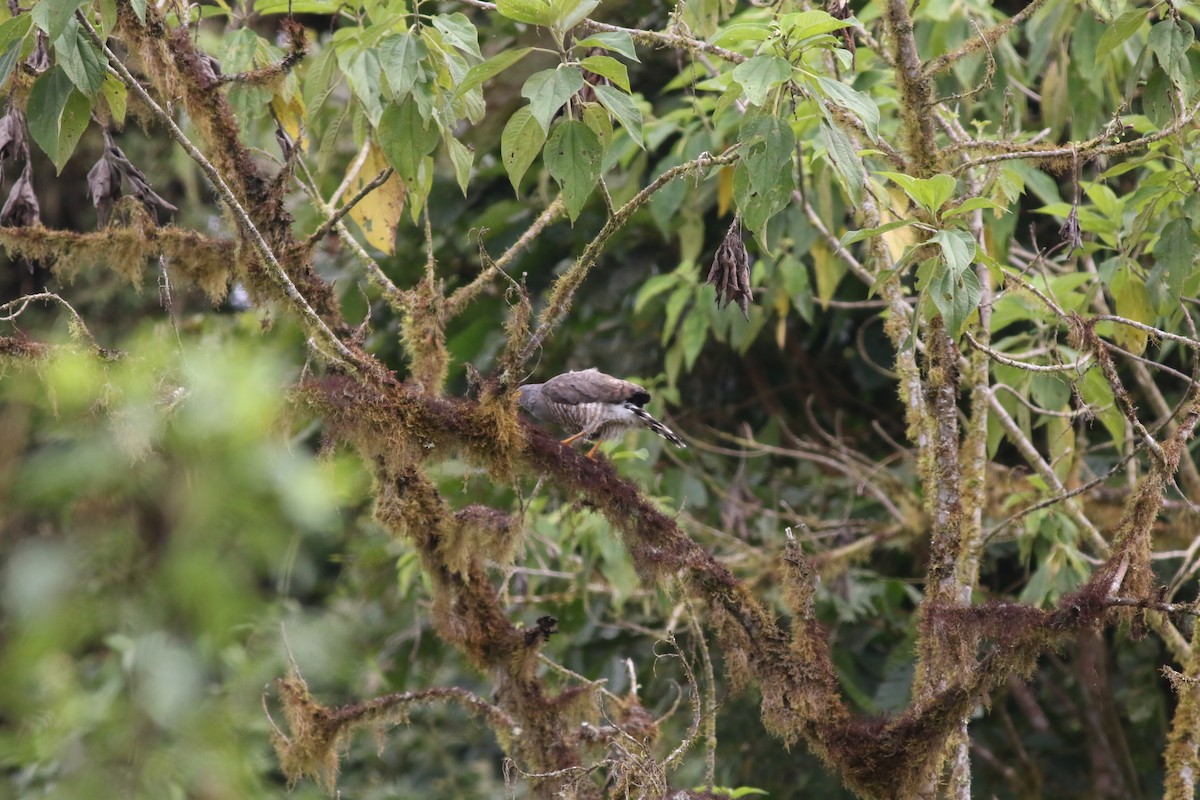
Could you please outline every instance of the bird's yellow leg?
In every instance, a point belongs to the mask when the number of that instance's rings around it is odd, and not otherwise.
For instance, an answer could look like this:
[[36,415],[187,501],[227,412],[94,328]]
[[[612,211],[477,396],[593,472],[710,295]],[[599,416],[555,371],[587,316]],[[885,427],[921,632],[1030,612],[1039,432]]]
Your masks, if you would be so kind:
[[589,451],[586,455],[589,458],[594,458],[595,454],[600,446],[601,441],[597,441]]
[[561,441],[562,445],[569,445],[584,435],[588,431],[585,429]]

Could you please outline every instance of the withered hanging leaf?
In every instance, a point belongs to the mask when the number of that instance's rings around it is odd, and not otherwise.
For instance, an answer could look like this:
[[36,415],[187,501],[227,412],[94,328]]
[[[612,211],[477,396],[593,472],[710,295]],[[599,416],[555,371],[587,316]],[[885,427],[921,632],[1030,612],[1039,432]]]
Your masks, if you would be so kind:
[[0,211],[0,225],[16,227],[28,227],[35,224],[40,224],[40,208],[32,185],[31,166],[28,159],[21,175],[13,185],[6,201]]
[[27,66],[37,73],[43,72],[49,68],[50,64],[50,58],[48,48],[48,35],[43,31],[39,31],[37,35],[36,43],[35,47],[25,62]]
[[130,192],[152,211],[176,212],[177,208],[153,191],[146,177],[125,155],[112,139],[111,132],[106,129],[104,133],[105,149],[101,158],[88,173],[89,190],[96,208],[101,226],[105,224],[114,202],[121,194],[121,178],[128,182]]
[[718,308],[726,308],[730,302],[736,302],[746,319],[749,319],[748,309],[751,296],[749,260],[748,253],[744,243],[740,215],[736,215],[717,251],[706,281],[716,288]]
[[0,119],[0,169],[8,159],[23,156],[28,160],[29,148],[24,113],[15,107],[10,107],[4,117]]
[[1068,247],[1067,255],[1070,256],[1074,251],[1083,249],[1082,233],[1078,218],[1078,209],[1076,205],[1073,205],[1067,219],[1064,223],[1059,232],[1060,236]]
[[106,155],[102,155],[87,174],[88,190],[97,211],[98,222],[101,227],[106,225],[112,208],[115,202],[120,196],[121,176],[119,171]]

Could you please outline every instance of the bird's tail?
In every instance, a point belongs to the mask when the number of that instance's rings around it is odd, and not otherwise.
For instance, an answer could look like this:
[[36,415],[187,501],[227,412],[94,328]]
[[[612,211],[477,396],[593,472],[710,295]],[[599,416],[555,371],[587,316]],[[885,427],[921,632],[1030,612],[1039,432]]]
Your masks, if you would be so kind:
[[664,424],[657,420],[642,408],[631,404],[627,404],[627,408],[635,414],[645,426],[667,441],[680,448],[686,448],[686,444],[683,441],[677,434]]

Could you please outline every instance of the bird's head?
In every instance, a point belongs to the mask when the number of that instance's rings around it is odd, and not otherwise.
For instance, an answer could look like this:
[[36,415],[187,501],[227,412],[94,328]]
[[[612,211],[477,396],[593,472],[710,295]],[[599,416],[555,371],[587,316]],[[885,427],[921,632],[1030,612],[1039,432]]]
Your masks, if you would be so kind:
[[523,408],[537,416],[540,409],[541,401],[541,384],[527,384],[519,387],[520,392],[519,399],[519,403]]

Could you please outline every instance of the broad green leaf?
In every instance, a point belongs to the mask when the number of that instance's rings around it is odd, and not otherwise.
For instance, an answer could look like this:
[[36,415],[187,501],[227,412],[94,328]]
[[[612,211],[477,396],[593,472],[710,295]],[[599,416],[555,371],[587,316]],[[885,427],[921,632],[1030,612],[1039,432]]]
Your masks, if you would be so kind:
[[315,117],[320,111],[338,83],[335,79],[336,71],[336,53],[334,47],[326,47],[313,60],[305,76],[303,84],[303,100],[309,114]]
[[32,9],[31,14],[33,22],[40,29],[46,33],[51,44],[55,44],[66,28],[68,21],[72,19],[75,11],[83,4],[85,0],[40,0]]
[[13,42],[18,42],[24,39],[32,27],[32,14],[22,14],[0,23],[0,50],[7,50]]
[[378,46],[378,58],[380,66],[395,99],[400,100],[411,91],[415,82],[424,79],[423,61],[428,58],[429,53],[425,42],[419,37],[406,32],[389,35]]
[[368,50],[360,53],[349,61],[345,72],[354,94],[360,102],[371,124],[375,126],[379,125],[383,109],[381,99],[382,70],[376,52]]
[[748,41],[755,42],[762,42],[771,37],[772,33],[771,27],[765,22],[742,22],[724,26],[712,39],[713,44],[726,47]]
[[460,12],[456,12],[449,14],[438,14],[432,19],[434,27],[442,33],[448,43],[461,50],[478,58],[483,58],[478,43],[478,33],[476,28],[465,15]]
[[465,196],[469,182],[474,156],[473,150],[453,137],[447,137],[445,140],[450,157],[455,170],[456,179]]
[[832,163],[837,174],[842,178],[851,203],[856,206],[861,203],[866,181],[866,172],[861,158],[845,133],[839,127],[822,122],[820,126],[827,149],[827,157]]
[[635,62],[639,61],[633,41],[630,35],[623,31],[618,32],[604,32],[596,33],[576,42],[575,47],[580,49],[598,47],[621,55]]
[[572,29],[586,18],[599,4],[600,0],[551,0],[554,11],[554,19],[553,26],[558,30],[564,33]]
[[949,266],[938,265],[934,270],[933,276],[927,288],[928,295],[943,318],[946,329],[950,336],[957,337],[970,314],[977,308],[982,296],[981,286],[974,271],[968,269],[956,274]]
[[1191,81],[1191,70],[1187,52],[1195,38],[1195,32],[1191,24],[1180,20],[1165,19],[1152,26],[1149,38],[1149,44],[1162,67],[1178,85],[1182,85]]
[[581,73],[577,67],[570,66],[539,71],[530,76],[526,81],[522,89],[522,96],[529,99],[532,113],[544,130],[549,132],[550,124],[558,110],[577,92],[583,87],[585,82]]
[[691,370],[707,338],[709,326],[709,316],[706,308],[702,309],[694,305],[692,310],[684,319],[682,324],[679,328],[679,341],[683,351],[685,368]]
[[1094,366],[1085,373],[1083,380],[1077,383],[1080,395],[1084,401],[1102,422],[1116,446],[1120,447],[1123,443],[1126,423],[1124,415],[1117,406],[1110,386],[1099,368]]
[[969,271],[977,250],[977,245],[973,237],[967,231],[953,230],[940,230],[928,239],[930,244],[937,244],[941,247],[945,262],[953,275],[959,275]]
[[853,21],[835,18],[827,12],[818,10],[787,14],[781,17],[779,21],[779,26],[794,42],[814,36],[829,33],[852,26]]
[[912,224],[912,220],[894,220],[883,225],[867,229],[849,231],[841,237],[840,244],[843,247],[876,236],[880,235],[891,230]]
[[[3,86],[11,75],[20,57],[24,42],[24,39],[16,39],[8,44],[2,55],[0,55],[0,86]],[[28,15],[24,15],[16,19],[28,19]]]
[[502,160],[514,190],[519,194],[519,187],[522,177],[541,151],[547,137],[541,126],[533,116],[529,106],[523,106],[513,113],[505,127],[501,137],[501,150]]
[[613,133],[613,124],[609,112],[601,105],[594,103],[588,103],[583,106],[581,116],[582,120],[596,135],[602,149],[607,152],[612,143]]
[[424,120],[415,101],[409,98],[398,104],[391,104],[383,111],[378,128],[378,141],[383,152],[405,184],[411,187],[417,182],[419,168],[425,156],[433,152],[441,136],[441,131],[434,119]]
[[55,45],[55,52],[58,62],[76,87],[80,91],[88,97],[94,99],[101,88],[107,73],[106,61],[84,32],[76,19],[72,16],[68,21],[63,33]]
[[669,273],[656,275],[648,279],[642,286],[637,295],[633,309],[635,314],[641,311],[650,300],[669,289],[682,279],[676,272]]
[[946,219],[950,219],[958,216],[962,216],[979,209],[988,209],[1009,214],[1010,209],[1006,206],[987,198],[976,197],[974,198],[969,198],[960,205],[944,212],[942,216]]
[[140,23],[144,26],[146,21],[146,13],[147,9],[146,0],[130,0],[130,4]]
[[642,130],[643,122],[641,111],[629,95],[611,87],[603,86],[596,86],[594,90],[597,100],[617,119],[633,141],[637,143],[639,147],[645,148]]
[[54,65],[41,75],[33,85],[27,107],[29,133],[42,150],[50,157],[59,174],[88,124],[91,105],[87,98],[77,91],[61,66]]
[[1165,279],[1173,304],[1177,302],[1182,291],[1184,282],[1192,272],[1192,267],[1197,254],[1198,242],[1189,220],[1178,218],[1172,220],[1165,225],[1153,251],[1157,266],[1162,268],[1162,275]]
[[471,90],[480,86],[486,81],[494,77],[518,62],[535,48],[529,47],[508,51],[504,51],[489,59],[471,68],[455,91],[455,98],[461,97]]
[[560,185],[569,216],[574,222],[599,178],[604,153],[596,136],[582,121],[566,120],[557,125],[547,140],[543,157],[548,171]]
[[631,91],[628,76],[628,71],[625,65],[610,56],[591,56],[583,59],[580,63],[584,69],[608,79],[627,93]]
[[736,66],[732,73],[733,77],[743,88],[747,101],[751,104],[757,106],[763,105],[771,89],[789,79],[792,73],[792,65],[781,57],[773,55],[758,55]]
[[873,100],[867,95],[857,91],[842,82],[818,76],[817,81],[822,93],[832,102],[850,111],[862,122],[869,137],[872,141],[876,141],[880,117],[879,109]]
[[548,27],[555,22],[554,8],[551,3],[544,0],[497,0],[497,11],[503,16],[516,21],[539,26]]
[[902,173],[890,172],[882,172],[878,174],[889,179],[901,187],[912,200],[931,214],[936,215],[943,205],[953,194],[956,184],[955,180],[952,176],[941,174],[928,179],[915,178]]
[[1122,14],[1106,26],[1097,46],[1096,55],[1097,61],[1102,61],[1115,49],[1131,37],[1141,26],[1147,18],[1148,13],[1146,9],[1135,9]]

